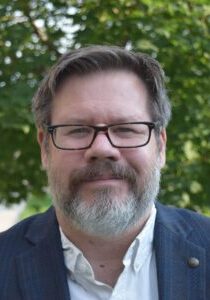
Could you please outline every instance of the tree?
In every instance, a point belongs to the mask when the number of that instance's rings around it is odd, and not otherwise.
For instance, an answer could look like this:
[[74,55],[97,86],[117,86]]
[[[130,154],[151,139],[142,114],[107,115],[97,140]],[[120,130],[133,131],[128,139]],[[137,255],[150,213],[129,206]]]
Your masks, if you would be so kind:
[[177,1],[169,3],[163,0],[128,0],[110,1],[94,0],[80,1],[32,0],[28,1],[20,0],[10,2],[1,0],[0,9],[0,54],[3,59],[0,64],[0,106],[1,152],[0,171],[2,175],[0,182],[0,199],[8,203],[17,202],[32,195],[42,198],[46,184],[45,176],[40,167],[39,150],[36,144],[36,135],[32,116],[30,112],[30,100],[40,80],[59,55],[67,50],[90,44],[113,44],[148,53],[159,60],[165,70],[167,78],[167,85],[173,108],[173,118],[168,130],[168,139],[167,164],[164,173],[160,198],[163,202],[205,210],[210,209],[209,201],[210,189],[208,178],[210,171],[210,128],[209,124],[210,116],[210,17],[210,5],[208,0]]

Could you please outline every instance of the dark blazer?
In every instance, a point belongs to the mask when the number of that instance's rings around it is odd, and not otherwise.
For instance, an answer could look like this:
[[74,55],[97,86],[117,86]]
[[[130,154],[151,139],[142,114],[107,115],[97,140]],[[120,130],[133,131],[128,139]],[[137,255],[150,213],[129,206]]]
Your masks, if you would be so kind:
[[[54,209],[50,208],[46,213],[31,217],[19,223],[7,231],[0,234],[0,300],[70,300],[68,288],[66,273],[62,251],[59,230],[55,215]],[[181,209],[172,208],[157,204],[157,215],[155,229],[155,238],[154,243],[156,254],[159,295],[160,300],[210,300],[210,219],[203,217],[196,213]]]

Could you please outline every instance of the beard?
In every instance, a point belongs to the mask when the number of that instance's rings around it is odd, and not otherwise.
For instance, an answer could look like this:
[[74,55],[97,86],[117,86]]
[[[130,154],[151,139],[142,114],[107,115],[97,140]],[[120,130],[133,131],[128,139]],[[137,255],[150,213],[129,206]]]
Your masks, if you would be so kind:
[[[48,179],[50,188],[53,198],[53,203],[56,209],[58,209],[64,214],[66,219],[77,229],[82,231],[86,234],[103,237],[113,237],[127,232],[143,220],[154,202],[159,191],[160,175],[160,168],[157,164],[145,171],[139,176],[134,169],[128,166],[123,166],[111,161],[98,161],[78,170],[74,170],[67,185],[62,182],[62,175],[56,170],[54,170],[50,167],[48,171]],[[113,178],[125,181],[128,187],[127,193],[121,193],[119,187],[111,186],[103,186],[93,189],[90,196],[84,195],[84,190],[82,193],[82,184],[88,181],[94,180],[107,173]]]

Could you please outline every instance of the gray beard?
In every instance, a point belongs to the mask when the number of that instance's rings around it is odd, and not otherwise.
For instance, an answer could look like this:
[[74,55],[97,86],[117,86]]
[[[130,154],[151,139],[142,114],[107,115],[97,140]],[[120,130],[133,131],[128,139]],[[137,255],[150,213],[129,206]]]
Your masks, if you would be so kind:
[[[51,191],[53,198],[53,205],[60,210],[74,227],[90,235],[105,237],[113,237],[127,232],[144,219],[155,200],[159,191],[160,175],[160,168],[157,166],[142,174],[140,182],[138,182],[138,177],[135,171],[129,167],[124,167],[116,165],[116,163],[107,161],[108,162],[97,162],[81,170],[75,170],[70,180],[69,186],[65,189],[61,181],[58,173],[51,170],[48,171],[48,178]],[[111,173],[115,177],[127,181],[129,188],[127,196],[123,196],[112,187],[104,187],[96,189],[92,194],[91,202],[84,200],[81,194],[80,189],[81,184],[88,179],[92,179],[106,172]]]

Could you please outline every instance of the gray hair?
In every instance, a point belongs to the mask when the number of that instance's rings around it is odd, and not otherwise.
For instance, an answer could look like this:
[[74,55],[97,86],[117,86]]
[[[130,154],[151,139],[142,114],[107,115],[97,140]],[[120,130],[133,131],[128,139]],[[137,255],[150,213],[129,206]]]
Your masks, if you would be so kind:
[[37,127],[44,127],[45,124],[50,124],[51,120],[51,109],[53,97],[61,84],[68,78],[75,75],[85,76],[93,73],[114,70],[123,70],[132,72],[138,76],[144,83],[147,89],[150,99],[149,107],[152,119],[159,122],[161,128],[165,128],[170,120],[171,112],[171,106],[166,91],[164,81],[164,73],[161,67],[157,61],[149,55],[142,53],[135,53],[116,46],[89,46],[91,47],[82,48],[68,52],[60,57],[58,61],[49,71],[49,72],[41,83],[39,88],[32,101],[32,110],[34,114]]

